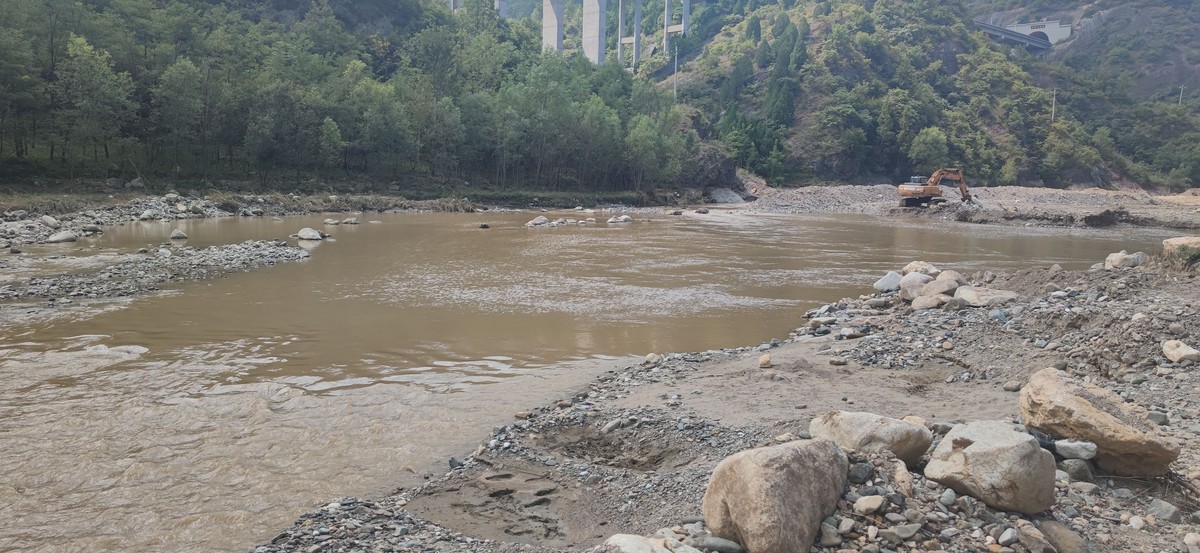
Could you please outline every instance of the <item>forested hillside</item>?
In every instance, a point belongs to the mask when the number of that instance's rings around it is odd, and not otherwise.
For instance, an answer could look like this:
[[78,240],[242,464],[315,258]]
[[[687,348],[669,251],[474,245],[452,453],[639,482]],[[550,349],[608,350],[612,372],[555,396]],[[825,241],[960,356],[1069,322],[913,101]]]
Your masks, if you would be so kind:
[[[1167,76],[1148,89],[1139,74],[1171,75],[1155,62],[1192,63],[1186,32],[1199,35],[1197,9],[1191,2],[1142,1],[1134,11],[1051,0],[960,3],[925,0],[711,0],[693,3],[692,35],[679,41],[680,74],[672,76],[670,54],[661,50],[661,30],[646,39],[646,60],[634,75],[614,63],[594,67],[575,52],[542,54],[539,2],[513,2],[515,18],[498,19],[489,0],[469,0],[455,14],[435,0],[5,0],[0,27],[0,178],[13,183],[38,177],[94,179],[143,176],[161,182],[240,181],[285,188],[316,180],[381,182],[446,179],[472,186],[601,191],[729,184],[735,162],[783,186],[819,181],[893,182],[946,165],[963,165],[973,180],[988,184],[1101,185],[1123,182],[1179,188],[1200,185],[1200,104],[1164,95]],[[1076,39],[1045,59],[993,43],[972,27],[971,18],[990,10],[1032,18],[1067,13],[1119,22],[1131,12],[1170,18],[1175,49],[1139,46],[1135,35],[1102,34]],[[649,32],[662,27],[662,0],[648,0],[642,25]],[[578,31],[578,3],[567,7],[567,48]],[[615,15],[609,15],[610,50],[615,50]]]
[[[7,176],[90,177],[156,175],[177,179],[255,178],[282,186],[318,175],[331,180],[356,175],[386,180],[408,175],[450,176],[538,188],[638,189],[650,185],[675,185],[681,178],[698,182],[733,171],[715,149],[703,147],[669,92],[614,65],[595,67],[578,56],[541,55],[540,28],[532,19],[501,20],[480,0],[452,15],[443,5],[420,0],[229,2],[169,0],[116,0],[81,3],[65,0],[6,0],[0,31],[0,145]],[[683,161],[710,158],[710,165]]]
[[1194,103],[1179,105],[1175,98],[1135,98],[1133,89],[1094,70],[1088,62],[1071,65],[1037,59],[1023,51],[994,44],[974,30],[966,6],[954,2],[879,0],[762,6],[720,33],[681,77],[681,95],[707,113],[714,132],[739,160],[759,173],[791,179],[896,180],[947,164],[963,165],[971,176],[990,184],[1105,185],[1127,177],[1145,185],[1200,186],[1200,120]]

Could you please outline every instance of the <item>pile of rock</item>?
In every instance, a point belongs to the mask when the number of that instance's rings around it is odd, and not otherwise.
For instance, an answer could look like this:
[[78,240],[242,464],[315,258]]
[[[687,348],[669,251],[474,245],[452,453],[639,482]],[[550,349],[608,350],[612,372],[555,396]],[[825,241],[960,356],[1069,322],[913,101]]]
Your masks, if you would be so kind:
[[[866,552],[903,551],[1087,552],[1095,548],[1123,548],[1122,528],[1141,530],[1152,524],[1168,529],[1193,517],[1161,497],[1133,503],[1133,492],[1117,486],[1105,488],[1091,482],[1096,474],[1161,475],[1178,456],[1179,447],[1157,433],[1143,410],[1106,391],[1051,368],[1035,374],[1021,395],[1021,411],[1027,426],[1005,421],[981,421],[956,425],[935,439],[931,427],[945,432],[947,425],[929,425],[919,418],[894,419],[870,413],[833,412],[814,418],[809,427],[811,438],[753,449],[730,456],[714,469],[703,503],[703,519],[657,532],[650,537],[616,536],[592,551],[607,553],[719,551],[773,552],[808,551]],[[1165,532],[1155,538],[1165,546],[1174,538]],[[711,546],[710,535],[732,543]],[[1190,548],[1190,533],[1178,547]],[[1051,441],[1033,428],[1060,439]],[[914,474],[909,467],[925,466]]]
[[931,264],[923,261],[914,261],[905,266],[900,272],[892,271],[874,283],[874,288],[883,294],[898,292],[899,299],[910,303],[914,310],[934,309],[943,307],[948,310],[956,310],[968,307],[995,307],[1014,301],[1018,296],[1013,292],[972,285],[971,281],[956,271],[951,270],[943,271]]
[[[549,228],[572,225],[578,225],[595,224],[597,219],[593,218],[580,219],[572,218],[559,218],[552,220],[544,216],[539,216],[527,222],[524,226],[530,228]],[[628,222],[633,220],[627,216],[622,216],[630,221],[615,221],[611,220],[608,222]]]

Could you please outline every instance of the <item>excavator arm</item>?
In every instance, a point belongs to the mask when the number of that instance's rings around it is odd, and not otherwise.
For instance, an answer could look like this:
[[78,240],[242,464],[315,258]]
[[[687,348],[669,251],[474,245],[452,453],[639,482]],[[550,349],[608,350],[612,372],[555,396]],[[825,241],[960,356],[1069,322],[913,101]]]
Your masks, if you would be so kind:
[[973,203],[974,201],[969,191],[962,168],[941,168],[930,176],[927,182],[928,186],[940,186],[945,181],[951,181],[957,184],[961,197],[962,201],[966,203]]

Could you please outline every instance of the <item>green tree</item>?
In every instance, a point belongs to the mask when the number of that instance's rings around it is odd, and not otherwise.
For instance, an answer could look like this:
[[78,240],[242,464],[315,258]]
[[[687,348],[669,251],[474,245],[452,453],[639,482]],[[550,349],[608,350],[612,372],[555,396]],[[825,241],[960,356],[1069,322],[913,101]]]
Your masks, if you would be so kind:
[[93,160],[98,158],[98,149],[103,148],[105,159],[109,158],[108,143],[122,134],[122,125],[134,119],[135,105],[131,98],[133,91],[133,83],[128,73],[118,73],[114,71],[111,57],[107,52],[93,48],[84,37],[74,36],[68,40],[67,56],[58,69],[54,90],[61,105],[58,114],[57,128],[64,145],[64,157],[67,144],[77,144],[91,147]]
[[908,149],[908,158],[916,168],[927,168],[931,171],[951,165],[947,135],[939,127],[927,127],[920,130],[913,139]]
[[188,58],[181,58],[164,71],[153,91],[153,102],[156,109],[157,121],[161,136],[168,142],[173,153],[173,165],[178,166],[180,149],[186,145],[193,144],[200,124],[204,106],[204,100],[202,96],[203,78],[198,68]]
[[343,139],[339,125],[331,117],[325,117],[320,128],[319,143],[320,160],[324,168],[329,168],[344,165],[344,156],[348,143]]
[[744,34],[746,40],[754,43],[761,41],[761,31],[762,31],[760,18],[755,16],[750,16],[746,24],[745,35]]
[[19,119],[36,111],[39,106],[39,89],[42,84],[36,73],[35,59],[29,43],[20,31],[0,27],[0,159],[4,154],[7,136],[12,136],[12,153],[20,159],[27,154],[24,134],[29,130],[18,123]]

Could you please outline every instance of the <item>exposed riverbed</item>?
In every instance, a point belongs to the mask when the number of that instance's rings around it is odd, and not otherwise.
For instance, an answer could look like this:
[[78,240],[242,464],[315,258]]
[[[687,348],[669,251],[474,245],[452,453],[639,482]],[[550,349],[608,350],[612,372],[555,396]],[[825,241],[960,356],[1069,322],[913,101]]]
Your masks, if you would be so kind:
[[[754,216],[719,211],[705,216],[646,216],[631,224],[529,229],[520,226],[536,214],[369,214],[356,226],[330,227],[337,241],[318,243],[307,260],[192,284],[72,318],[18,321],[0,330],[0,435],[0,506],[0,550],[206,551],[239,549],[266,540],[300,512],[334,496],[382,494],[432,464],[470,448],[495,423],[558,395],[632,355],[747,345],[787,335],[806,309],[836,298],[864,293],[879,275],[914,258],[950,263],[961,271],[1014,269],[1054,263],[1084,269],[1113,251],[1141,246],[1149,251],[1171,234],[1145,228],[1116,230],[1000,228],[924,221],[919,224],[856,216]],[[198,247],[286,237],[303,226],[322,228],[323,215],[275,220],[259,217],[132,223],[71,244],[25,247],[31,255],[122,255],[163,242],[176,226]]]

